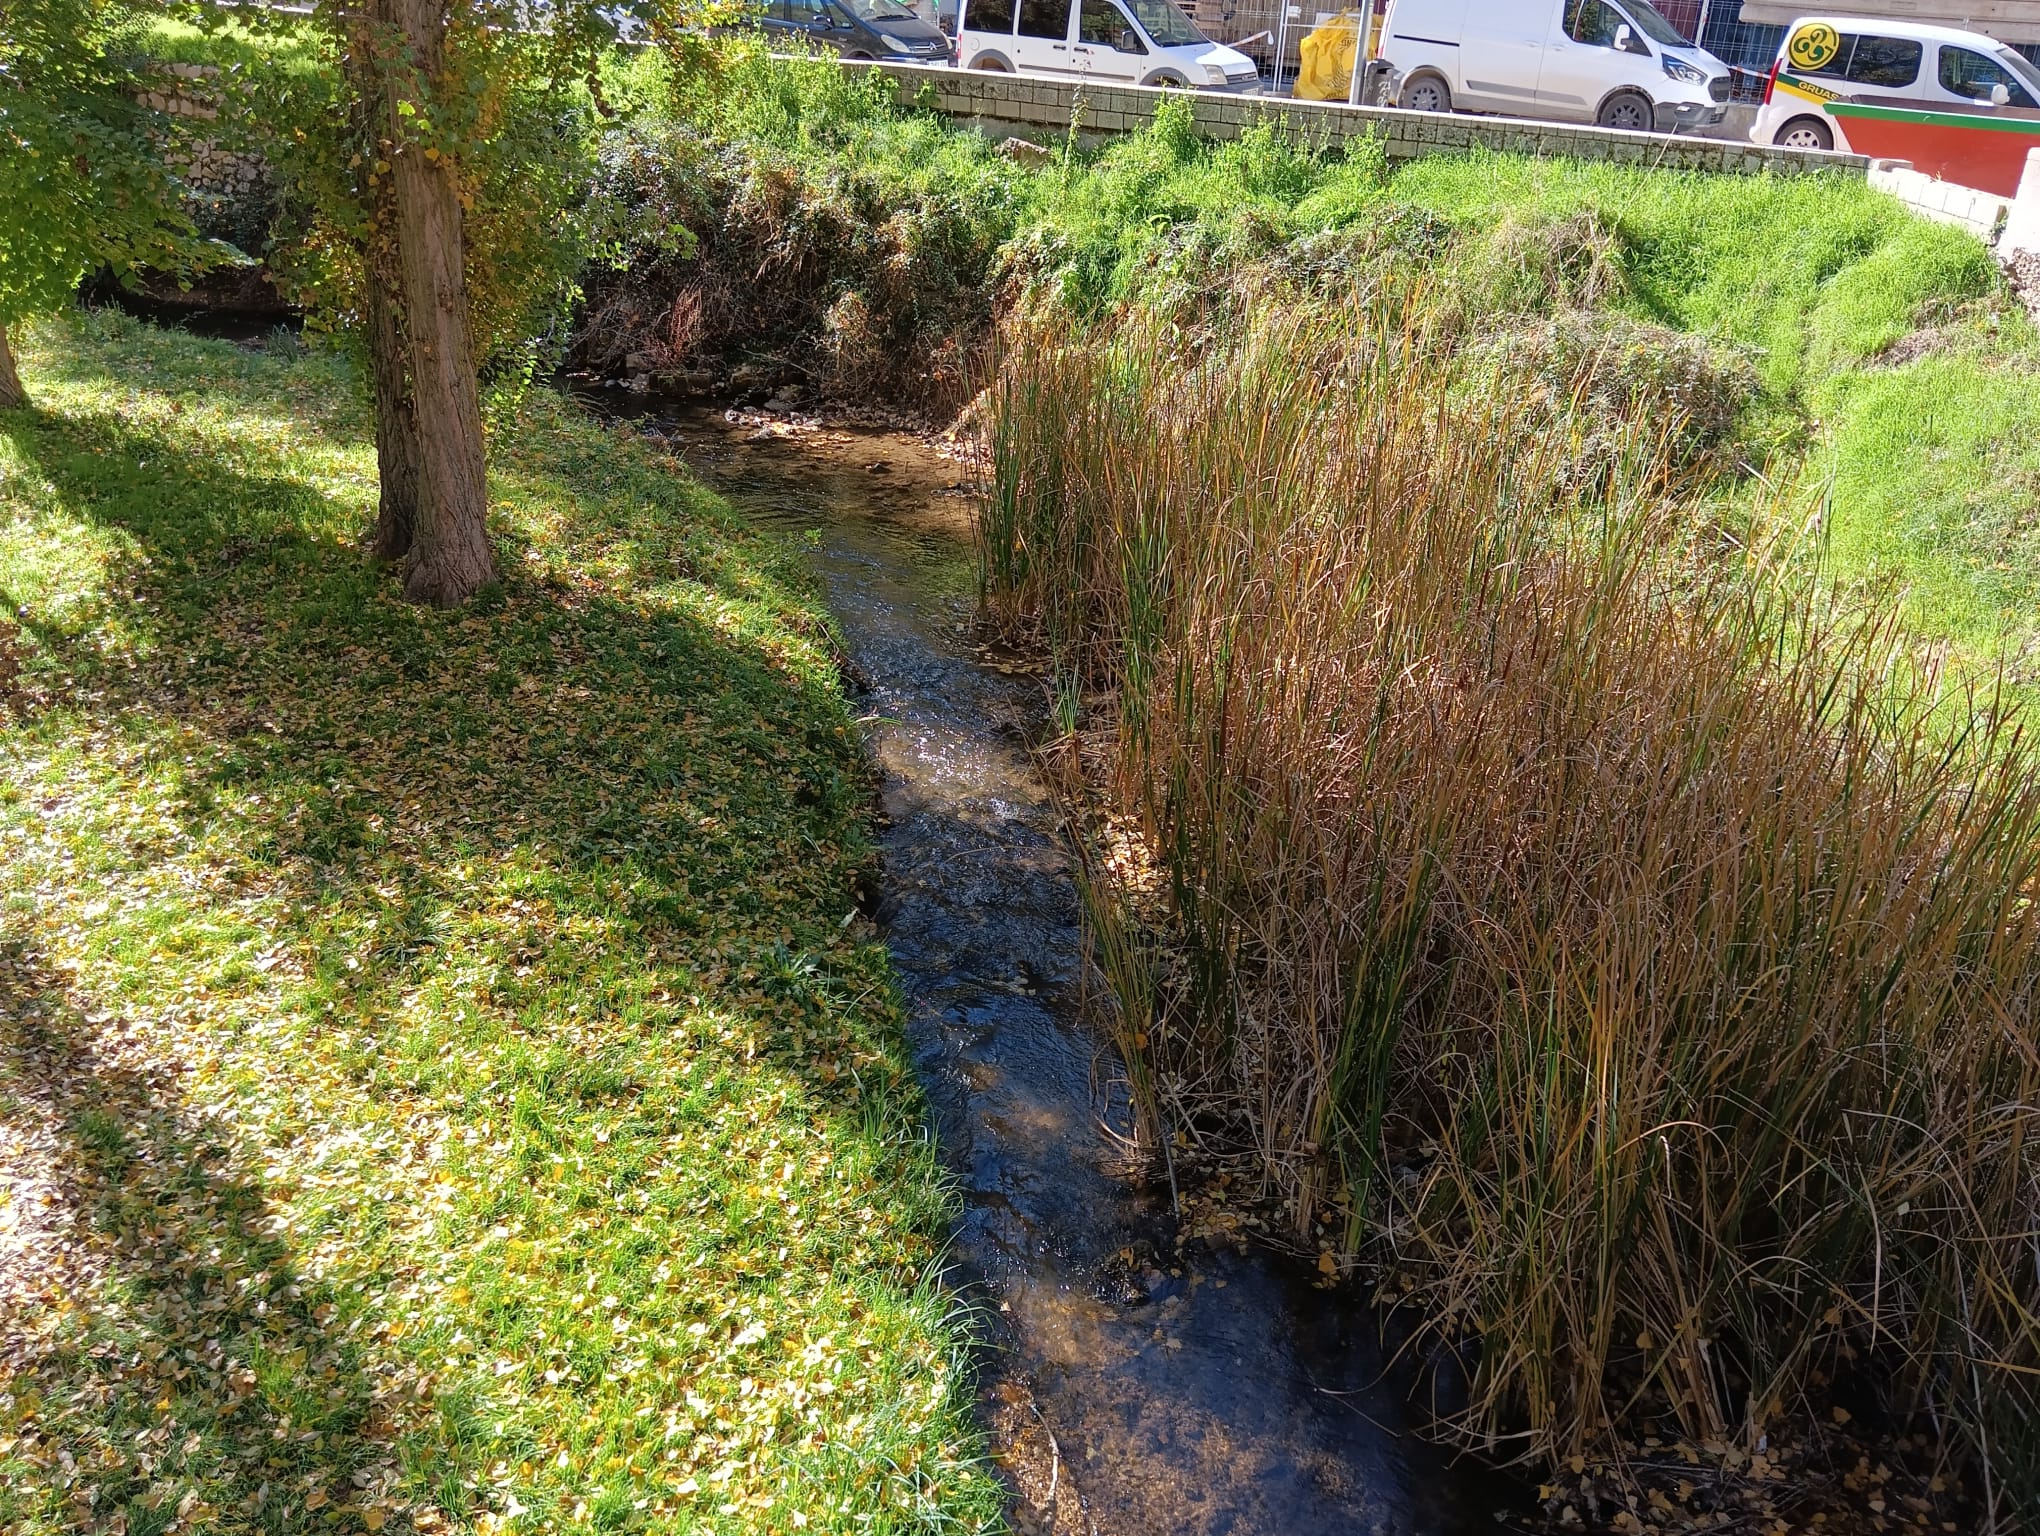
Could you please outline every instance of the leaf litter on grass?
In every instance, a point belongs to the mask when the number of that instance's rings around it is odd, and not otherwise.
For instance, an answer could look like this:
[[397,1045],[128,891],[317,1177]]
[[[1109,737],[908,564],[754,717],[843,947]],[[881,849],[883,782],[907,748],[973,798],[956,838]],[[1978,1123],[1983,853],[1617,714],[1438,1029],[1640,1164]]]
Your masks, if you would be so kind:
[[540,395],[495,446],[495,530],[508,576],[482,603],[450,617],[407,608],[353,547],[372,510],[372,461],[353,383],[330,358],[281,361],[131,326],[71,321],[30,343],[43,409],[0,426],[0,591],[23,611],[21,676],[36,705],[0,732],[0,1525],[43,1530],[983,1529],[996,1519],[996,1489],[978,1463],[955,1319],[931,1274],[947,1198],[921,1129],[884,954],[844,921],[865,862],[863,767],[829,660],[828,631],[790,552],[752,536],[682,476]]

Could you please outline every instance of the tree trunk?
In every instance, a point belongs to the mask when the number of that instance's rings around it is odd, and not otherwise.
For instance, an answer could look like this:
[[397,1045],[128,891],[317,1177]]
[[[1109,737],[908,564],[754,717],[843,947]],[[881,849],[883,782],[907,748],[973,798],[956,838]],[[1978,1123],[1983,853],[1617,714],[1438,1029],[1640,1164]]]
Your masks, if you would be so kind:
[[[417,144],[399,141],[391,157],[396,246],[401,268],[403,309],[416,433],[417,492],[415,524],[405,578],[406,596],[445,608],[459,604],[496,578],[495,564],[486,526],[487,498],[482,421],[465,286],[463,220],[458,186],[447,156],[429,160]],[[440,72],[446,0],[388,0],[419,82],[433,82]],[[389,122],[403,126],[392,99]],[[393,96],[404,71],[389,76]]]
[[401,272],[392,252],[382,261],[373,252],[366,264],[365,304],[373,390],[380,501],[370,550],[376,559],[391,564],[403,561],[413,550],[419,498],[420,452],[399,286]]
[[[409,555],[414,539],[419,489],[419,453],[402,296],[402,268],[394,247],[396,211],[388,176],[365,172],[360,192],[369,206],[368,231],[362,254],[367,343],[371,373],[379,478],[379,506],[370,549],[377,560],[394,565]],[[341,16],[347,40],[345,68],[353,99],[353,113],[365,160],[371,165],[387,150],[394,150],[394,126],[386,121],[389,95],[385,88],[386,43],[375,18],[357,9]]]
[[26,391],[20,378],[4,324],[0,324],[0,409],[11,409],[25,406],[28,402]]

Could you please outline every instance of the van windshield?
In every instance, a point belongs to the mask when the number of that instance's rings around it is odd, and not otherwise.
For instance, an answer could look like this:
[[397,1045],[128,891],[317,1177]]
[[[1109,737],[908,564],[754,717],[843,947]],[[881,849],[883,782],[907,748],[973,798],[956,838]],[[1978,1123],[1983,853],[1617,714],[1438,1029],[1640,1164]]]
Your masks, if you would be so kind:
[[1184,12],[1169,0],[1125,0],[1134,15],[1157,47],[1164,48],[1202,44],[1209,41]]
[[868,23],[893,22],[915,19],[915,13],[892,0],[838,0],[855,17]]
[[1662,46],[1683,48],[1696,45],[1683,34],[1647,0],[1622,0],[1621,8],[1627,12],[1636,26],[1646,37]]
[[2030,61],[2010,48],[2001,47],[1997,51],[1998,58],[2009,73],[2025,84],[2030,94],[2040,100],[2040,70]]

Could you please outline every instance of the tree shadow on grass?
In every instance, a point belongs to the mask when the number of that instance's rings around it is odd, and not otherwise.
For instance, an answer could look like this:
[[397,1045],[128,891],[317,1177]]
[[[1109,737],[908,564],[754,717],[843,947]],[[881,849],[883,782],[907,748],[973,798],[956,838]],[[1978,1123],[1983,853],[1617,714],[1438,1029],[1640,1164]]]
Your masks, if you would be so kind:
[[[448,616],[402,602],[393,579],[369,566],[347,542],[355,513],[288,475],[252,475],[146,427],[106,415],[48,427],[0,425],[75,517],[118,534],[101,599],[22,617],[56,695],[107,719],[156,719],[204,741],[175,764],[185,827],[194,837],[217,833],[226,800],[251,834],[234,850],[315,895],[395,854],[418,875],[426,852],[441,860],[524,851],[573,869],[652,878],[706,911],[755,920],[769,903],[726,886],[729,873],[784,857],[791,880],[774,897],[791,918],[814,892],[815,846],[851,852],[866,783],[839,705],[813,665],[785,658],[715,608],[757,595],[757,573],[739,570],[700,606],[637,600],[549,571],[534,576],[515,528],[495,530],[506,581],[467,612]],[[657,565],[657,554],[633,548],[632,566]],[[137,488],[128,465],[147,463],[150,480]]]
[[344,1301],[302,1277],[282,1223],[245,1160],[234,1126],[185,1102],[176,1071],[109,1016],[89,1017],[17,921],[0,926],[0,1182],[10,1196],[0,1238],[0,1375],[7,1385],[0,1416],[0,1523],[11,1529],[69,1528],[117,1531],[320,1528],[349,1508],[379,1523],[402,1512],[393,1425],[418,1404],[416,1375],[370,1375],[344,1332]]
[[[40,709],[17,729],[55,750],[81,747],[112,802],[97,811],[115,881],[174,863],[182,907],[214,929],[206,986],[226,1001],[229,1033],[262,1009],[281,1017],[277,1046],[335,1091],[501,1137],[507,1157],[445,1207],[449,1277],[474,1288],[506,1366],[594,1394],[631,1346],[606,1327],[546,1356],[533,1341],[560,1324],[542,1298],[505,1282],[517,1239],[488,1248],[490,1233],[569,1210],[692,1201],[687,1243],[755,1293],[779,1284],[789,1248],[857,1274],[861,1247],[821,1251],[828,1223],[796,1222],[771,1199],[721,1212],[736,1166],[691,1171],[661,1188],[676,1131],[701,1126],[713,1087],[675,1066],[690,993],[734,1022],[830,1145],[882,1167],[911,1112],[910,1074],[885,1010],[840,1004],[848,988],[882,986],[882,971],[841,936],[864,846],[865,771],[821,653],[777,631],[769,556],[732,555],[681,506],[645,506],[615,583],[587,576],[574,549],[535,546],[511,519],[495,529],[505,582],[465,613],[412,608],[354,547],[363,511],[256,453],[228,453],[154,416],[15,414],[0,429],[45,483],[53,512],[105,546],[99,596],[27,614]],[[204,1410],[237,1494],[280,1444],[306,1463],[272,1482],[265,1510],[319,1469],[419,1486],[419,1443],[446,1457],[441,1505],[479,1497],[454,1424],[413,1440],[380,1406],[385,1368],[463,1347],[458,1329],[353,1356],[320,1308],[364,1306],[352,1291],[324,1299],[298,1280],[236,1145],[98,1043],[122,1037],[119,1007],[79,999],[58,1027],[44,1004],[9,1068],[53,1104],[78,1169],[126,1169],[90,1175],[120,1222],[106,1239],[134,1296],[294,1297],[211,1365],[232,1395],[241,1370],[308,1382],[316,1401],[219,1398]],[[586,487],[600,531],[630,522],[626,496],[589,465],[589,430],[542,419],[516,495],[573,502]],[[94,1337],[122,1338],[119,1320],[60,1330],[82,1417],[59,1450],[83,1466],[96,1438],[132,1437],[127,1409],[98,1389]],[[595,1275],[626,1302],[646,1293],[659,1244],[598,1232],[543,1256],[547,1275]],[[370,1191],[326,1195],[325,1230],[355,1235],[413,1214]],[[148,1009],[155,950],[114,933],[95,962]],[[51,996],[49,913],[18,914],[13,942],[33,994]],[[606,1182],[546,1206],[532,1190],[575,1152],[606,1160]],[[139,1208],[188,1184],[178,1238],[163,1248]],[[933,1194],[894,1174],[902,1228],[932,1228]],[[684,1312],[662,1325],[687,1349]],[[528,1441],[493,1454],[538,1457]],[[110,1013],[82,1030],[79,1008]]]

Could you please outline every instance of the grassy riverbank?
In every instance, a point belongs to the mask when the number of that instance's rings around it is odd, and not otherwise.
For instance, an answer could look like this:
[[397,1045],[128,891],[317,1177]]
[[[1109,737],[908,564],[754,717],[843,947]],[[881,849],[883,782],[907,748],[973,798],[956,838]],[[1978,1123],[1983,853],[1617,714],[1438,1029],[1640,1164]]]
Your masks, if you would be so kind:
[[[728,41],[674,70],[649,49],[614,59],[603,90],[617,116],[583,143],[590,121],[564,125],[561,152],[589,187],[559,236],[590,254],[574,361],[600,370],[712,379],[736,366],[815,393],[953,411],[984,381],[985,345],[1000,316],[1038,307],[1094,321],[1133,301],[1171,308],[1195,326],[1243,268],[1310,284],[1327,304],[1343,304],[1387,273],[1422,272],[1463,311],[1468,328],[1501,342],[1539,324],[1622,319],[1631,330],[1573,340],[1645,375],[1703,367],[1709,409],[1732,417],[1729,451],[1767,475],[1805,476],[1792,516],[1819,527],[1830,568],[1868,587],[1893,578],[1911,589],[1910,621],[1986,667],[2003,650],[2021,682],[2040,675],[2040,554],[2024,514],[2040,472],[2040,397],[2025,382],[2040,365],[2040,342],[1976,239],[1914,216],[1849,177],[1736,178],[1486,154],[1426,159],[1391,170],[1371,145],[1326,155],[1263,130],[1231,144],[1201,144],[1183,112],[1165,112],[1149,131],[1087,149],[1049,135],[1047,163],[1013,162],[983,135],[901,106],[888,83]],[[303,68],[299,38],[164,23],[151,36],[155,53],[249,70]]]
[[24,357],[37,408],[0,417],[0,613],[0,832],[0,1525],[19,1532],[381,1529],[851,1531],[982,1528],[998,1503],[977,1463],[951,1304],[930,1283],[946,1203],[904,1060],[886,961],[853,920],[867,789],[820,608],[792,554],[753,535],[687,478],[540,395],[495,434],[493,515],[506,580],[460,615],[410,608],[357,551],[373,507],[373,456],[353,377],[330,357],[269,357],[105,317],[32,329]]
[[593,216],[619,271],[593,274],[585,355],[610,366],[632,352],[678,369],[721,354],[763,361],[811,389],[954,407],[984,378],[981,348],[997,316],[1028,308],[1094,322],[1135,301],[1169,310],[1190,329],[1210,322],[1244,270],[1308,288],[1325,306],[1347,306],[1376,283],[1422,272],[1473,340],[1553,350],[1541,327],[1570,330],[1558,352],[1589,352],[1649,383],[1682,374],[1724,424],[1722,450],[1770,476],[1805,477],[1789,516],[1820,527],[1830,568],[1868,586],[1892,576],[1912,587],[1911,621],[1984,665],[2006,646],[2022,680],[2040,637],[2040,559],[2021,523],[2040,443],[2039,341],[1979,243],[1845,177],[1730,178],[1487,154],[1419,160],[1391,171],[1370,147],[1324,156],[1265,131],[1220,146],[1198,142],[1184,113],[1165,113],[1151,130],[1089,150],[1054,140],[1047,164],[1015,164],[979,134],[897,107],[879,84],[851,82],[830,66],[771,62],[736,51],[718,73],[662,81],[646,60],[633,67],[640,114],[605,137]]

